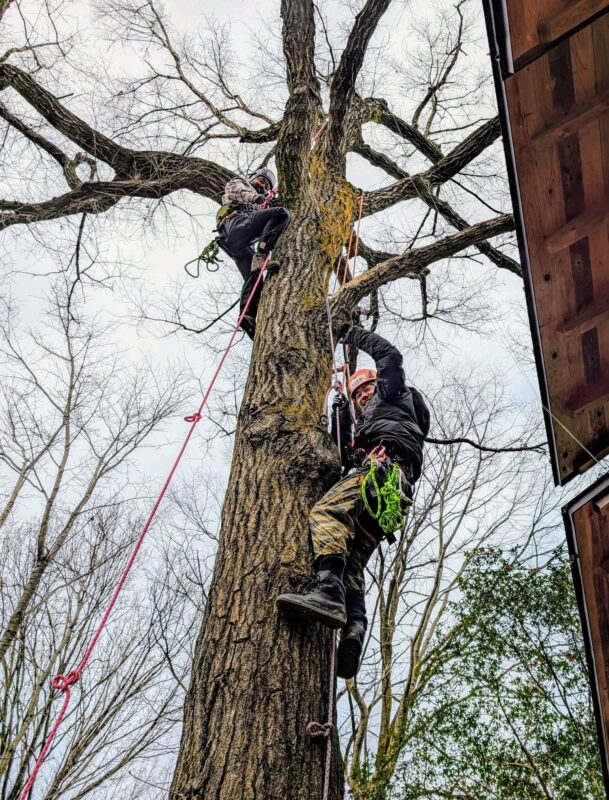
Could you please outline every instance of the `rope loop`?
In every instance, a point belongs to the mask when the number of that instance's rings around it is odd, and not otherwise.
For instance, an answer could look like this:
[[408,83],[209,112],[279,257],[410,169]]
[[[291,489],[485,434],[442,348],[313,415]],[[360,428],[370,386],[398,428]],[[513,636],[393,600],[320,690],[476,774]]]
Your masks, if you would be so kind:
[[[219,257],[219,246],[216,239],[212,239],[197,257],[189,261],[184,265],[184,269],[191,278],[196,279],[200,277],[200,267],[202,261],[205,264],[207,271],[212,273],[217,272],[221,264]],[[191,267],[192,264],[196,264],[196,273]]]
[[327,739],[330,735],[334,727],[333,723],[329,722],[324,723],[320,723],[316,721],[312,721],[307,724],[306,732],[311,738],[318,739]]
[[199,422],[202,418],[202,417],[201,413],[197,412],[196,412],[191,415],[185,416],[184,419],[187,423],[195,423]]
[[[197,257],[188,262],[184,265],[184,269],[189,276],[194,279],[198,279],[200,275],[200,260],[198,255]],[[196,272],[192,271],[190,265],[194,263],[196,264]]]
[[63,692],[69,691],[70,687],[76,684],[81,679],[81,672],[78,670],[73,670],[66,675],[62,674],[59,674],[53,677],[51,681],[51,685],[53,689]]

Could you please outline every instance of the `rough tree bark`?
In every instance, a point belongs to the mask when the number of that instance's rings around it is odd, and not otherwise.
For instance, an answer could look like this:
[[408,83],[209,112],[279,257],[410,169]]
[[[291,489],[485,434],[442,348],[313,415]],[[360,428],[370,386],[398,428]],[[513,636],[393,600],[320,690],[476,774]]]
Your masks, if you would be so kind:
[[[283,194],[293,213],[293,221],[276,252],[283,270],[268,280],[259,312],[259,325],[236,436],[233,464],[222,516],[222,528],[208,603],[197,646],[190,689],[186,700],[183,739],[170,796],[193,798],[302,799],[321,796],[324,748],[309,741],[305,731],[308,721],[325,718],[330,634],[318,627],[296,628],[277,618],[274,597],[311,571],[306,522],[309,509],[339,473],[337,461],[321,419],[324,392],[332,371],[324,304],[332,265],[353,220],[356,194],[319,148],[311,152],[311,138],[321,115],[320,94],[313,68],[313,4],[285,2],[282,9],[290,98],[277,144],[276,159]],[[342,779],[339,758],[334,758],[332,797],[341,796]]]

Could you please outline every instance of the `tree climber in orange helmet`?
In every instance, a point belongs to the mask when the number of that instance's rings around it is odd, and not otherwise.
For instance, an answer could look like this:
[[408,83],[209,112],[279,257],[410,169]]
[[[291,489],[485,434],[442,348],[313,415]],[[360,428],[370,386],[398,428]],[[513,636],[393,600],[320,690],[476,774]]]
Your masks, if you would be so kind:
[[277,599],[277,607],[289,618],[320,622],[330,628],[343,628],[338,650],[337,672],[340,677],[353,678],[358,669],[367,625],[365,598],[364,569],[370,557],[386,534],[366,509],[362,496],[362,480],[370,468],[372,451],[382,447],[385,452],[379,473],[380,486],[391,464],[396,464],[406,498],[411,498],[414,484],[421,472],[423,443],[429,429],[429,412],[420,393],[406,384],[401,353],[380,335],[352,325],[345,337],[344,343],[368,353],[375,360],[376,370],[360,369],[350,378],[349,391],[354,402],[357,417],[353,429],[347,399],[340,393],[332,406],[332,434],[335,442],[340,443],[341,459],[346,475],[323,496],[310,512],[309,521],[317,574],[311,587],[301,593],[282,594]]

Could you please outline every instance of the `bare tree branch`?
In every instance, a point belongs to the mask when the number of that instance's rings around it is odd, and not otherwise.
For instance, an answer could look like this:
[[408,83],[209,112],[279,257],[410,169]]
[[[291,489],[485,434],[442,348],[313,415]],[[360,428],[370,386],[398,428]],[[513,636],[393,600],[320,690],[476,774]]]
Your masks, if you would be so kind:
[[[352,147],[353,151],[357,153],[374,165],[383,169],[394,177],[401,179],[411,177],[386,155],[376,151],[367,144],[361,142]],[[438,212],[454,227],[458,230],[464,230],[471,225],[455,211],[450,204],[431,191],[422,191],[420,197],[431,209]],[[519,263],[488,243],[484,242],[477,245],[477,249],[486,256],[498,267],[509,271],[521,277],[522,273]]]
[[26,137],[40,148],[45,151],[60,164],[63,170],[69,160],[67,155],[54,144],[32,129],[16,116],[10,112],[2,102],[0,102],[0,117],[4,119],[12,127]]
[[327,136],[328,155],[332,164],[344,160],[346,126],[349,107],[355,92],[355,83],[362,66],[370,40],[375,31],[382,16],[390,5],[391,0],[367,0],[366,4],[357,16],[351,30],[337,69],[332,79],[329,114],[330,121]]
[[239,300],[236,300],[228,307],[202,328],[194,328],[187,325],[179,319],[171,319],[156,317],[144,314],[142,318],[147,321],[162,323],[173,326],[174,330],[170,333],[176,333],[179,329],[189,333],[200,334],[212,328],[216,323],[222,319],[239,304]]
[[420,152],[435,164],[444,157],[441,149],[421,132],[404,120],[394,114],[389,108],[387,101],[381,98],[366,98],[361,101],[367,110],[366,118],[375,121],[412,144]]
[[426,133],[428,134],[437,109],[437,100],[439,91],[447,84],[449,76],[455,67],[462,51],[462,44],[464,25],[464,18],[461,10],[464,0],[460,0],[460,2],[456,4],[455,9],[459,18],[459,23],[456,35],[456,40],[453,46],[449,51],[444,54],[447,60],[440,76],[430,85],[423,99],[415,111],[412,121],[413,126],[418,129],[421,115],[431,100],[432,106],[432,113],[430,114],[426,124]]
[[432,444],[444,445],[457,444],[466,444],[482,452],[500,453],[513,452],[526,452],[530,451],[543,452],[547,452],[547,443],[540,443],[533,445],[516,447],[510,446],[494,448],[483,445],[468,438],[455,438],[439,439],[430,437],[426,437],[426,442]]
[[[196,158],[159,153],[143,154],[150,158],[150,164],[157,162],[160,171],[166,171],[166,177],[149,180],[121,180],[84,183],[76,190],[40,203],[21,203],[14,201],[0,201],[0,230],[15,224],[28,224],[81,213],[99,214],[105,212],[124,197],[161,198],[180,189],[189,189],[219,202],[225,183],[233,174],[221,166]],[[174,169],[181,163],[182,169]]]
[[281,129],[282,123],[278,122],[263,129],[257,130],[242,130],[239,139],[240,142],[245,143],[254,143],[252,144],[272,142],[276,140]]
[[11,126],[56,160],[62,168],[64,176],[69,186],[73,189],[77,189],[82,185],[82,181],[77,176],[76,169],[80,164],[85,163],[89,166],[90,178],[94,177],[96,170],[96,165],[93,159],[81,153],[77,154],[74,158],[70,158],[59,148],[25,123],[9,111],[4,104],[0,102],[0,116]]
[[426,172],[400,180],[388,187],[366,193],[364,201],[364,214],[368,215],[376,213],[404,200],[413,198],[448,180],[462,170],[501,135],[499,118],[495,117],[479,128],[451,151]]
[[0,81],[11,86],[56,129],[91,156],[101,160],[111,166],[120,174],[129,172],[132,166],[130,150],[121,146],[89,125],[62,105],[53,94],[43,87],[24,71],[12,65],[4,63],[0,65]]
[[[94,129],[62,105],[57,98],[18,68],[5,64],[0,66],[0,80],[5,79],[56,129],[81,147],[91,156],[103,160],[115,169],[120,180],[84,183],[72,192],[41,203],[20,203],[16,201],[0,201],[0,208],[6,213],[0,214],[0,229],[16,224],[43,221],[77,213],[100,213],[107,210],[123,196],[160,198],[176,190],[186,188],[220,202],[224,185],[234,174],[225,168],[206,160],[163,151],[135,151],[123,147]],[[65,167],[73,185],[79,183],[74,170],[74,160],[68,160]],[[17,129],[24,133],[23,124],[18,121]],[[58,148],[55,158],[61,158]],[[8,112],[11,123],[14,116]],[[42,146],[44,140],[36,143]],[[53,147],[45,147],[49,152]]]
[[470,246],[475,245],[488,238],[513,230],[514,222],[512,215],[505,214],[490,220],[474,225],[463,231],[435,242],[429,245],[386,260],[359,276],[355,277],[352,281],[336,291],[333,296],[333,313],[338,317],[344,316],[350,309],[354,308],[361,299],[379,287],[403,277],[419,277],[428,265],[442,259],[447,258]]
[[[275,140],[281,127],[280,123],[274,123],[264,115],[257,114],[269,123],[268,128],[258,131],[251,131],[236,122],[225,113],[202,91],[192,82],[185,72],[180,55],[173,44],[161,15],[153,2],[149,0],[147,4],[157,25],[152,27],[151,31],[171,56],[177,73],[183,84],[204,104],[217,120],[237,134],[242,142],[266,142]],[[253,115],[249,108],[247,108],[239,95],[231,92],[219,71],[219,80],[225,96],[236,103],[237,107],[249,114]]]
[[85,184],[78,190],[70,192],[40,203],[21,203],[13,201],[0,201],[0,230],[16,224],[27,224],[61,218],[61,217],[84,213],[97,214],[105,212],[119,201],[120,196],[107,194],[102,195],[89,188],[90,184]]
[[282,0],[281,6],[283,50],[285,58],[289,97],[286,104],[283,123],[277,142],[277,161],[283,164],[283,173],[281,177],[282,193],[288,204],[309,181],[309,157],[311,140],[315,126],[322,115],[321,92],[315,69],[315,36],[314,5],[311,0]]

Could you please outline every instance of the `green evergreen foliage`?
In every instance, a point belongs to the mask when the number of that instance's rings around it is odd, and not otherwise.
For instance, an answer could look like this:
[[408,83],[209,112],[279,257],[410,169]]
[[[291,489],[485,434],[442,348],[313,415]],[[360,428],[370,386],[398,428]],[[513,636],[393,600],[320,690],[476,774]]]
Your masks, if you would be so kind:
[[503,553],[492,548],[474,552],[460,584],[460,596],[451,609],[456,625],[436,633],[436,643],[422,669],[427,691],[413,700],[392,788],[366,787],[365,776],[353,795],[360,800],[412,800],[448,798],[460,800],[600,800],[605,797],[580,623],[568,564],[562,552],[556,551],[542,570],[518,561],[515,553]]

